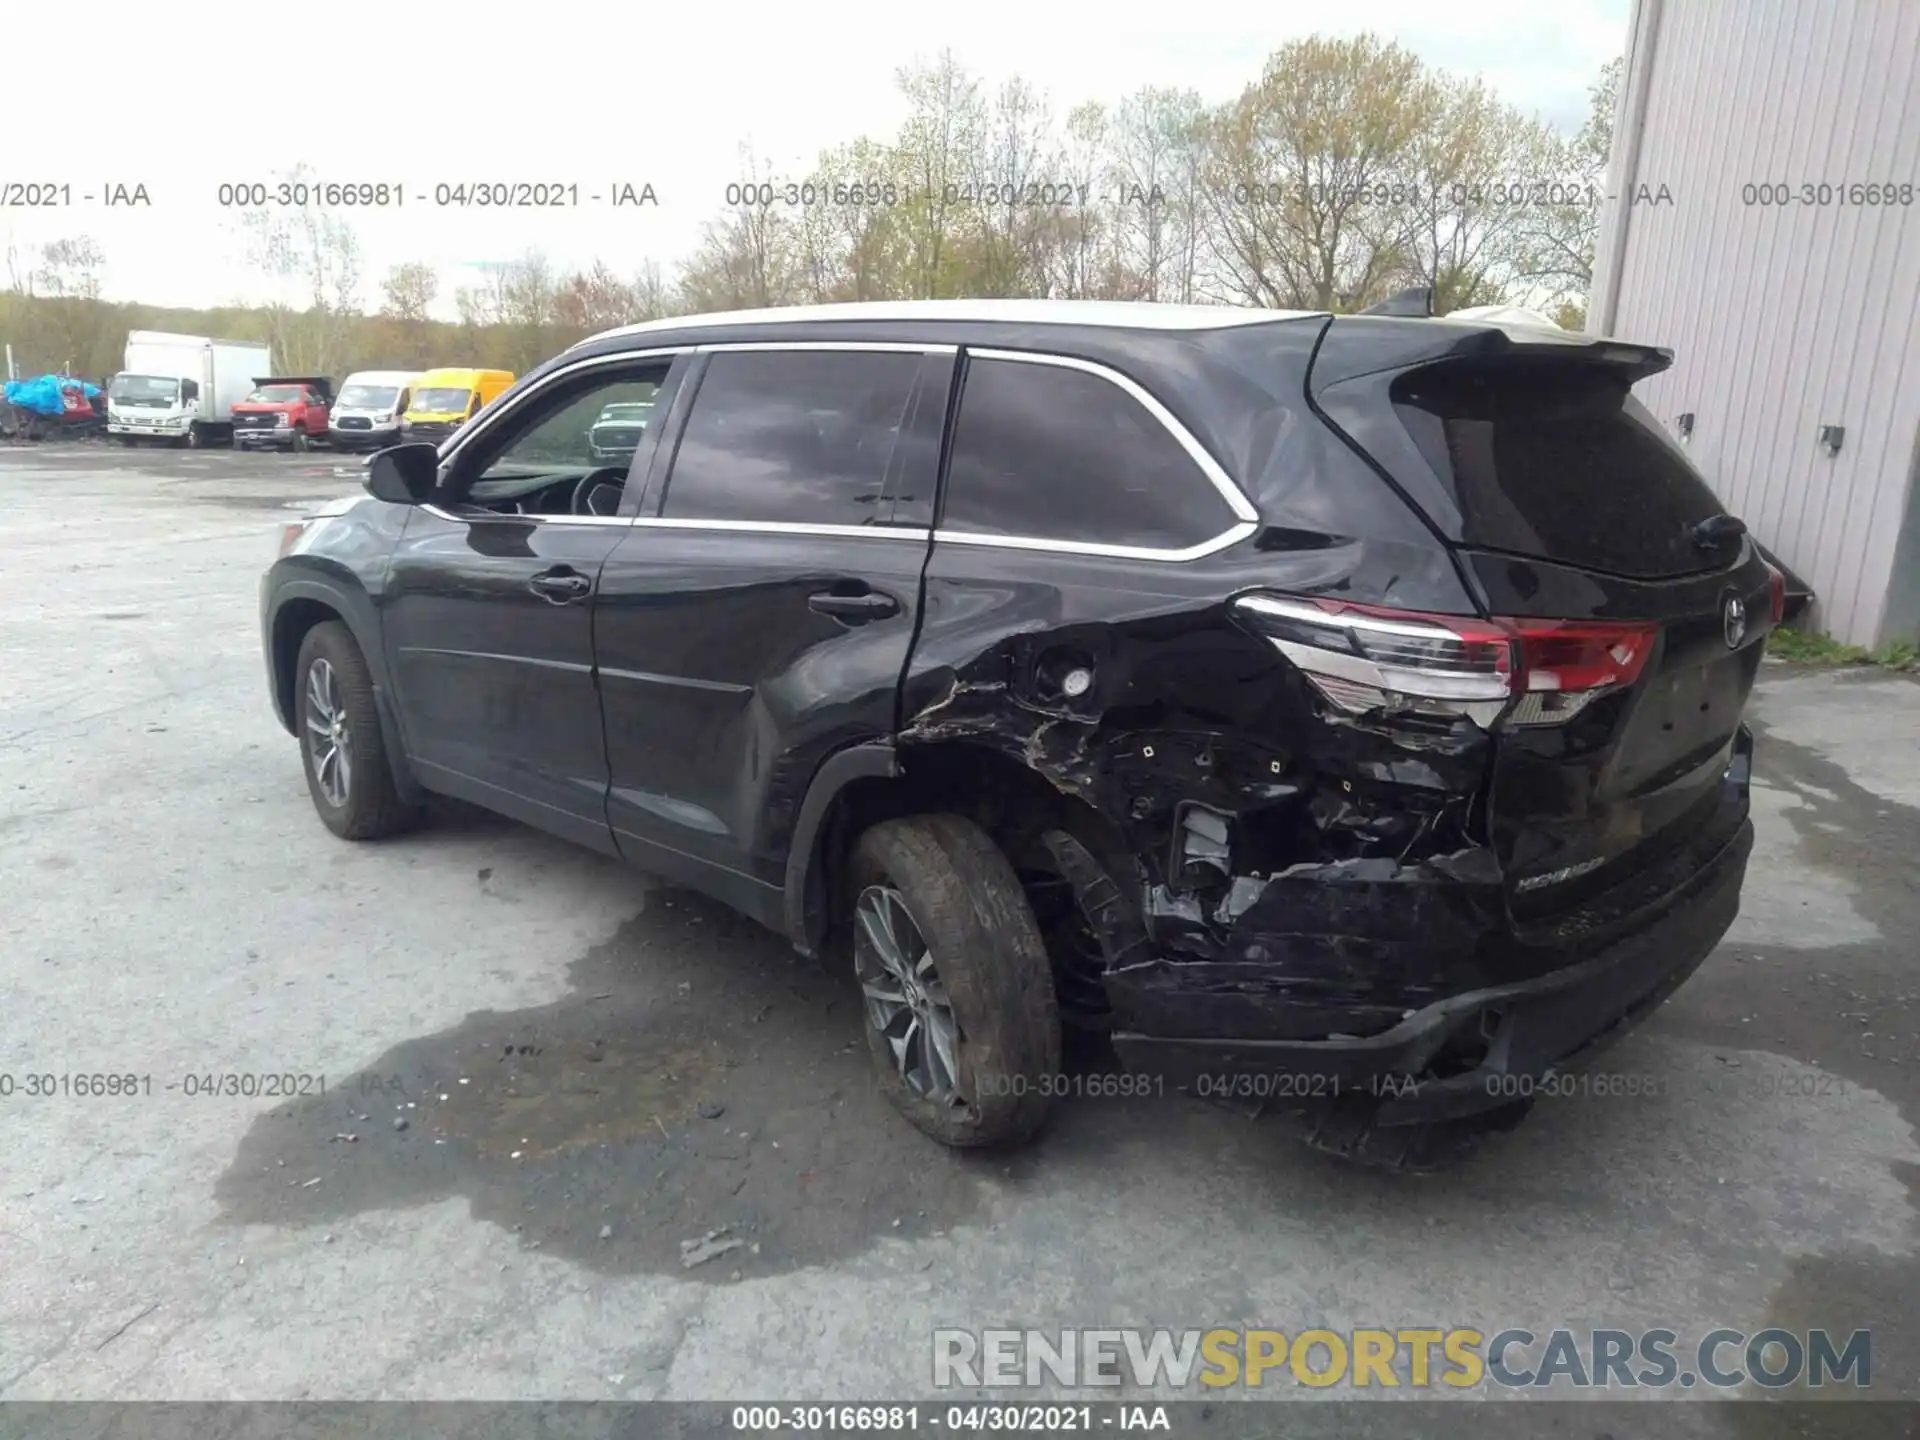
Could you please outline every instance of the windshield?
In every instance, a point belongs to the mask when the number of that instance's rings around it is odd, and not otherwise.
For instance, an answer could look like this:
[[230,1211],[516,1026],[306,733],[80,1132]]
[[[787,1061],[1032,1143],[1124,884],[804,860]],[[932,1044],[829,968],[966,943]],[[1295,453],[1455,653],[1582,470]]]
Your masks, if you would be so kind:
[[610,404],[601,411],[596,424],[643,424],[652,409],[651,403]]
[[122,374],[114,377],[109,386],[108,393],[110,400],[131,405],[167,405],[175,402],[178,396],[179,380],[174,377]]
[[465,413],[472,392],[464,389],[447,387],[427,389],[415,392],[410,409],[415,412],[425,414]]
[[245,403],[294,403],[302,398],[301,388],[297,386],[281,385],[258,387],[246,397]]
[[397,400],[399,392],[398,386],[348,385],[341,391],[337,405],[344,409],[366,409],[383,411],[391,409]]

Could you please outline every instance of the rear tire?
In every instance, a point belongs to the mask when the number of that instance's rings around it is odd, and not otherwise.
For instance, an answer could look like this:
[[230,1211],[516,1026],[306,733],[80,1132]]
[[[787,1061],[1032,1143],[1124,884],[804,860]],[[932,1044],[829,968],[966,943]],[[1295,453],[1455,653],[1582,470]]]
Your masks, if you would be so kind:
[[[984,830],[957,815],[932,813],[882,822],[861,835],[852,859],[853,957],[862,997],[868,1043],[881,1092],[913,1125],[945,1145],[960,1148],[1018,1144],[1037,1132],[1052,1108],[1061,1060],[1060,1019],[1046,949],[1013,868]],[[891,926],[895,961],[904,961],[911,978],[902,983],[899,963],[888,963],[886,934]]]
[[375,840],[403,832],[417,821],[417,811],[400,798],[385,749],[370,675],[362,653],[344,624],[331,620],[311,627],[303,639],[295,666],[294,708],[308,790],[321,821],[336,835],[349,840]]

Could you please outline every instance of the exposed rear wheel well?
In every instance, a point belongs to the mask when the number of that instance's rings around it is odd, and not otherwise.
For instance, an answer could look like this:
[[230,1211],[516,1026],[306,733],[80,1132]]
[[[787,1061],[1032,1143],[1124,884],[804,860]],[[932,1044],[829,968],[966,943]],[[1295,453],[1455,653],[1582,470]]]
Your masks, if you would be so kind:
[[1099,962],[1071,942],[1063,934],[1077,923],[1077,912],[1065,883],[1052,879],[1058,872],[1042,837],[1050,829],[1065,830],[1110,864],[1126,854],[1123,837],[1089,803],[1061,792],[1032,770],[1002,752],[960,740],[901,748],[899,777],[859,777],[839,792],[821,825],[808,878],[809,938],[820,948],[844,936],[851,921],[850,867],[858,837],[878,822],[911,814],[950,813],[972,820],[994,841],[1019,875],[1049,947],[1061,985],[1063,1008],[1074,1013],[1086,1011],[1091,991],[1074,996],[1066,991],[1086,991],[1084,972],[1076,986],[1061,967],[1081,969]]

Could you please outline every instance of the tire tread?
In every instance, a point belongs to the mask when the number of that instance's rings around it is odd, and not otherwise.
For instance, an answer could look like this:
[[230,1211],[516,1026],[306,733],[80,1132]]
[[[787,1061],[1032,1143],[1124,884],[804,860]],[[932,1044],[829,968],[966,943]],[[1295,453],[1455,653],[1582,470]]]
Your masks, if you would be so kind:
[[[1060,1019],[1046,949],[1020,883],[1008,860],[988,835],[965,817],[943,813],[914,815],[882,822],[864,833],[856,846],[856,886],[882,875],[899,887],[931,947],[964,1029],[967,1057],[977,1077],[981,1074],[1043,1082],[1059,1071],[1061,1062]],[[1051,1112],[1055,1097],[1031,1082],[1019,1093],[975,1095],[972,1117],[959,1121],[908,1092],[876,1032],[867,1029],[884,1092],[914,1124],[943,1143],[962,1148],[1016,1144],[1033,1136]]]

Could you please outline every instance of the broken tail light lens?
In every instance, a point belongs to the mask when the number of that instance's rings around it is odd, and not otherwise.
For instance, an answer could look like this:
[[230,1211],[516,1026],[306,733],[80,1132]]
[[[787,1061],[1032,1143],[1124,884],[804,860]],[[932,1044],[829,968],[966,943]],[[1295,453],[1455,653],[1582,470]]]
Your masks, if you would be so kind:
[[1470,618],[1422,615],[1323,600],[1254,593],[1235,600],[1234,609],[1272,642],[1336,709],[1351,715],[1377,710],[1451,718],[1464,715],[1487,727],[1506,709],[1514,693],[1515,651],[1513,636],[1491,623]]
[[1513,620],[1497,622],[1513,628],[1521,653],[1521,699],[1507,720],[1513,725],[1547,725],[1565,722],[1602,695],[1635,684],[1643,671],[1657,637],[1657,626],[1646,623]]
[[1652,624],[1494,619],[1425,614],[1325,600],[1252,593],[1234,601],[1234,610],[1275,645],[1337,710],[1354,715],[1371,712],[1471,719],[1485,729],[1505,717],[1515,725],[1549,725],[1564,722],[1599,696],[1634,683],[1642,672],[1658,632]]

